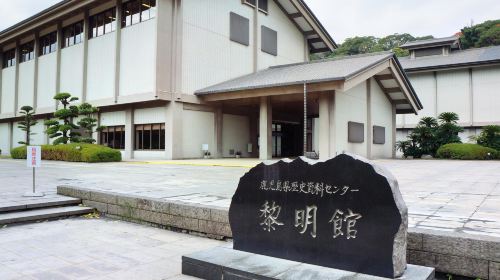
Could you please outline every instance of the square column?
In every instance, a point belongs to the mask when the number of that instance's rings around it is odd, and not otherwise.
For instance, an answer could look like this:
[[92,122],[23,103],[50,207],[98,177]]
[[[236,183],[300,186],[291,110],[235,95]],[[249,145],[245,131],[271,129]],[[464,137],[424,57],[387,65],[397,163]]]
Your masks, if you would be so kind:
[[330,93],[322,93],[319,97],[319,123],[318,127],[319,131],[318,136],[319,134],[318,144],[319,152],[319,156],[321,160],[325,160],[331,157],[331,153],[331,148],[330,150],[332,140],[330,136],[331,136],[330,121],[333,114],[331,113],[332,101],[332,97]]
[[166,106],[165,142],[165,154],[166,159],[180,159],[183,157],[182,144],[182,121],[183,103],[179,102],[171,101]]
[[262,160],[272,159],[272,106],[269,97],[261,97],[260,102],[259,132],[259,159]]
[[125,110],[125,148],[124,159],[133,159],[134,157],[134,139],[135,135],[134,126],[134,109],[130,108]]

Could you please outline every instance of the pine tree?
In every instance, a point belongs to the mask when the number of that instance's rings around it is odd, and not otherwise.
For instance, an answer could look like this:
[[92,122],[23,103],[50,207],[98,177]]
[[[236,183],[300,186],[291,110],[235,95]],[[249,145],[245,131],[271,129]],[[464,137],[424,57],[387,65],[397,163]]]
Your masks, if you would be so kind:
[[17,143],[24,145],[30,145],[30,136],[37,134],[32,132],[31,127],[37,124],[38,123],[34,118],[35,111],[34,111],[33,107],[29,106],[23,106],[20,111],[19,113],[23,116],[23,120],[19,122],[18,128],[22,129],[21,130],[26,132],[25,135],[25,141],[20,141]]
[[71,105],[71,103],[79,99],[76,97],[71,97],[71,94],[67,93],[57,93],[54,97],[63,107],[55,112],[54,115],[55,118],[44,122],[48,127],[46,131],[50,138],[55,138],[53,145],[63,144],[67,144],[70,142],[78,142],[78,137],[81,134],[75,131],[80,128],[73,123],[73,118],[78,117],[78,107],[74,105]]
[[95,118],[95,114],[98,112],[98,108],[94,107],[88,103],[83,103],[78,107],[79,115],[84,117],[78,122],[78,124],[82,130],[83,129],[84,134],[79,139],[80,142],[87,143],[94,143],[97,141],[92,138],[94,131],[100,131],[105,127],[101,126],[97,127],[97,118]]

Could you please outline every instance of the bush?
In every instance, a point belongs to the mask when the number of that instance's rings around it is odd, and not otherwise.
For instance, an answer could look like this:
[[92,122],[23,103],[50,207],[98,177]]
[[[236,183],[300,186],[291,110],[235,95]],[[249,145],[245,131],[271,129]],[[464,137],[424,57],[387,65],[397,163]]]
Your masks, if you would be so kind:
[[474,144],[450,143],[452,144],[447,144],[440,147],[437,152],[437,157],[442,158],[450,159],[473,160],[486,160],[491,159],[498,158],[499,154],[496,150],[486,147]]
[[[121,161],[121,152],[104,146],[94,144],[72,143],[73,144],[59,145],[42,145],[42,160],[56,160],[74,162],[87,162],[91,163],[100,162],[116,162]],[[26,146],[20,146],[11,150],[11,157],[15,159],[26,159]]]

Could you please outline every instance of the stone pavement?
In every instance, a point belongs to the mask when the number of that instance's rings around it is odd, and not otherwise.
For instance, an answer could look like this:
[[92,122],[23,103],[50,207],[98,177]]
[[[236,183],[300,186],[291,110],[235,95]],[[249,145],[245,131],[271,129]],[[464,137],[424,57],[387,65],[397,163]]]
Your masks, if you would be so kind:
[[197,279],[181,275],[181,256],[190,253],[226,244],[225,242],[135,224],[107,219],[95,219],[73,218],[68,219],[9,227],[0,229],[0,279],[4,280],[15,279],[40,279],[44,280],[73,279],[175,279]]
[[[376,162],[388,168],[398,179],[403,197],[409,209],[409,227],[480,234],[500,237],[500,161],[459,161],[437,160],[378,160]],[[228,207],[239,179],[249,168],[233,167],[190,165],[188,161],[157,163],[129,162],[97,164],[51,162],[45,161],[42,168],[38,169],[38,174],[40,189],[49,193],[55,193],[57,185],[67,185],[156,198],[165,198],[211,206]],[[1,194],[25,192],[30,186],[30,169],[26,168],[24,161],[0,160],[0,190]]]

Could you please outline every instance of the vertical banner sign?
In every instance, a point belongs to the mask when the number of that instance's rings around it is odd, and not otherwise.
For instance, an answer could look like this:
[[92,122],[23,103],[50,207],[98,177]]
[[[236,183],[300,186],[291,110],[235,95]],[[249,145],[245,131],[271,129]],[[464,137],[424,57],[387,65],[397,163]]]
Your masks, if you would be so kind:
[[27,167],[37,168],[41,167],[41,147],[39,146],[27,146]]
[[41,167],[41,146],[27,146],[27,167],[32,168],[32,175],[33,173],[32,180],[32,193],[27,193],[23,196],[32,197],[42,197],[45,195],[42,193],[37,193],[35,187],[35,169]]

